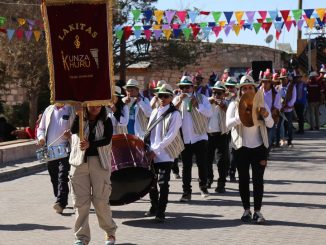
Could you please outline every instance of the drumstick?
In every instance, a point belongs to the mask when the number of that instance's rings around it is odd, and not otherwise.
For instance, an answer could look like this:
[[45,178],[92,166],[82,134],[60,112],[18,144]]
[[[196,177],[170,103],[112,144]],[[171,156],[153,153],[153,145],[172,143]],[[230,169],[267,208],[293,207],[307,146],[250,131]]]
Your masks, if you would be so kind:
[[52,142],[50,142],[52,143],[47,146],[49,147],[59,140],[63,135],[64,137],[64,133],[61,135],[56,139]]

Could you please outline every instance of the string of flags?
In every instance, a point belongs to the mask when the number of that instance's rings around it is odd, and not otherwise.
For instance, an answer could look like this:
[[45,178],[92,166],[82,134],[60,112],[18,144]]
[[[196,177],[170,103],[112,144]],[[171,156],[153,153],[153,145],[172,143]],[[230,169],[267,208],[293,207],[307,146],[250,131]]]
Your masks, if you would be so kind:
[[[1,34],[7,35],[8,40],[10,41],[15,37],[19,40],[24,40],[30,41],[34,36],[35,41],[38,42],[43,37],[45,37],[44,28],[43,22],[39,20],[35,20],[22,18],[18,18],[12,17],[9,19],[3,16],[0,16],[0,34],[3,33]],[[12,23],[16,23],[18,24],[18,28],[14,29],[15,28],[5,28],[5,27],[8,22]]]
[[[172,35],[176,38],[183,34],[185,40],[189,40],[191,34],[195,40],[200,33],[203,39],[207,39],[212,32],[217,38],[222,30],[228,36],[232,30],[238,36],[241,30],[254,30],[257,35],[262,28],[268,34],[272,26],[275,27],[277,41],[281,33],[284,29],[289,32],[293,26],[301,31],[305,23],[310,30],[317,27],[321,28],[325,27],[326,21],[326,8],[318,8],[314,9],[278,10],[266,11],[210,11],[202,11],[196,10],[192,11],[158,10],[142,10],[136,9],[132,10],[132,18],[134,23],[131,25],[117,25],[114,29],[116,38],[120,40],[124,37],[127,41],[133,34],[138,40],[143,34],[148,41],[152,36],[157,40],[163,37],[169,40]],[[198,22],[203,17],[210,20]]]

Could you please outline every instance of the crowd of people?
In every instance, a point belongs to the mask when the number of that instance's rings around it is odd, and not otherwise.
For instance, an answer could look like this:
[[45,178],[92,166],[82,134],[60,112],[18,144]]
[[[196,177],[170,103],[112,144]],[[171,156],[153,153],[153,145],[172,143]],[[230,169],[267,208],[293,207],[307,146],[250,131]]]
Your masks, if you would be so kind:
[[[168,202],[170,177],[171,171],[176,178],[182,178],[182,191],[179,202],[191,202],[193,189],[192,166],[195,161],[198,171],[198,188],[203,198],[207,198],[213,186],[216,193],[224,193],[228,175],[231,181],[236,181],[236,171],[238,171],[239,191],[244,211],[241,217],[242,222],[264,223],[265,219],[261,211],[264,192],[264,174],[271,148],[283,146],[293,147],[293,117],[297,118],[298,126],[296,133],[304,133],[305,110],[310,109],[309,123],[312,130],[319,130],[319,108],[325,97],[326,71],[323,66],[319,73],[311,72],[305,81],[298,71],[289,72],[284,68],[278,73],[273,73],[268,69],[260,74],[259,81],[255,82],[249,72],[238,79],[229,75],[229,70],[225,69],[221,79],[217,81],[217,76],[211,76],[210,82],[199,73],[194,76],[184,74],[174,90],[170,83],[163,80],[150,82],[147,90],[143,91],[140,83],[134,79],[129,79],[125,86],[115,86],[115,100],[111,106],[89,106],[85,108],[55,105],[49,106],[44,112],[37,131],[38,145],[70,145],[71,151],[67,157],[47,162],[55,197],[54,210],[61,215],[68,203],[69,179],[76,218],[74,229],[76,245],[88,244],[90,240],[90,228],[88,222],[90,204],[94,205],[100,227],[106,232],[106,245],[115,244],[115,234],[117,227],[112,218],[111,210],[108,201],[111,191],[110,177],[111,173],[110,157],[112,135],[125,133],[134,135],[144,140],[147,146],[147,156],[156,175],[156,181],[149,192],[150,207],[145,216],[154,216],[157,223],[165,222],[165,214]],[[262,96],[261,102],[252,108],[247,108],[254,116],[254,124],[249,126],[241,120],[241,97],[254,97],[255,93]],[[250,166],[252,174],[254,206],[253,214],[250,205]],[[84,137],[80,138],[79,116],[83,110]],[[214,187],[214,164],[217,165],[218,172],[217,185]],[[181,177],[178,163],[181,159],[182,165]]]

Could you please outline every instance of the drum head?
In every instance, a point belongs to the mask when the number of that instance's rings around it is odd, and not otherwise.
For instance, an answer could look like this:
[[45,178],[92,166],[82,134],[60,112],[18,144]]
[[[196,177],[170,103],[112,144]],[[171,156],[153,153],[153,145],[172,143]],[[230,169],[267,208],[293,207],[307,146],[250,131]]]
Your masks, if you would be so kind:
[[139,167],[130,167],[132,168],[127,168],[116,171],[111,174],[111,180],[112,190],[110,198],[110,205],[115,206],[128,204],[138,200],[144,196],[148,193],[152,185],[154,180],[154,175],[152,171]]

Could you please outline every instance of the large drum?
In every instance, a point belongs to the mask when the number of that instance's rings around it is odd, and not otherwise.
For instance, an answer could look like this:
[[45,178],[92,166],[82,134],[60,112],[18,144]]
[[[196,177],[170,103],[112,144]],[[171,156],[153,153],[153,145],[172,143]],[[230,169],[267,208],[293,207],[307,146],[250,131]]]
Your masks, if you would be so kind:
[[112,149],[111,153],[112,161],[112,169],[111,180],[112,190],[110,198],[110,205],[122,205],[130,203],[140,199],[148,193],[154,181],[154,174],[151,170],[150,164],[145,153],[145,146],[143,141],[134,135],[123,134],[113,135],[112,142]]

